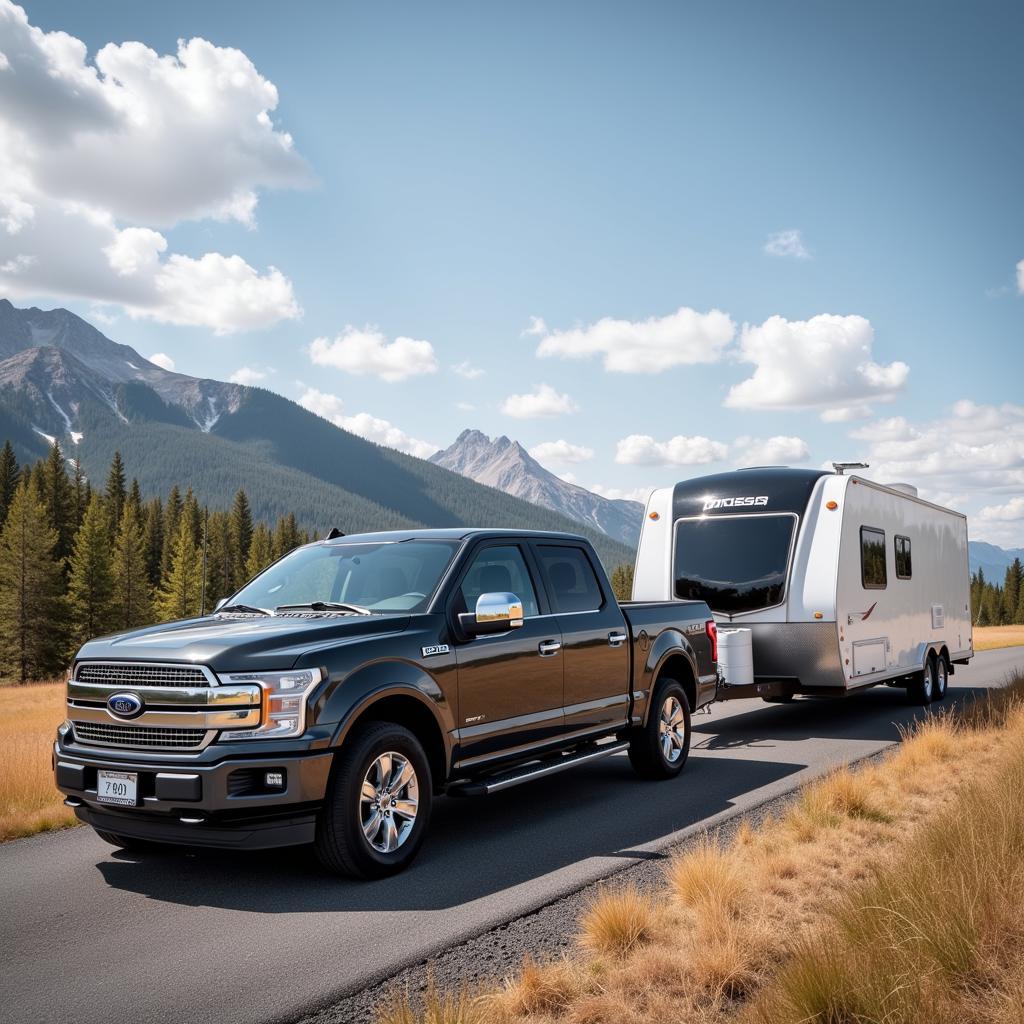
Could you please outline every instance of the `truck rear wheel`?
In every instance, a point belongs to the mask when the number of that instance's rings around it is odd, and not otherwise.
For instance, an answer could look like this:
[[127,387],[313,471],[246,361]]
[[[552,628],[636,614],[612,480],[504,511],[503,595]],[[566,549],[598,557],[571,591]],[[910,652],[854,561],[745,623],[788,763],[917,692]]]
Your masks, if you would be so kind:
[[383,877],[400,871],[413,860],[426,834],[431,810],[432,784],[429,763],[420,741],[410,730],[392,723],[373,723],[349,736],[336,756],[323,808],[318,818],[314,850],[323,865],[336,873],[363,878]]
[[663,678],[655,687],[647,724],[635,731],[631,738],[628,755],[633,768],[641,777],[649,779],[668,779],[680,774],[689,752],[691,723],[689,702],[683,687],[677,680]]
[[928,706],[935,697],[936,660],[934,656],[929,655],[922,671],[914,676],[907,689],[908,700],[911,704],[919,706]]

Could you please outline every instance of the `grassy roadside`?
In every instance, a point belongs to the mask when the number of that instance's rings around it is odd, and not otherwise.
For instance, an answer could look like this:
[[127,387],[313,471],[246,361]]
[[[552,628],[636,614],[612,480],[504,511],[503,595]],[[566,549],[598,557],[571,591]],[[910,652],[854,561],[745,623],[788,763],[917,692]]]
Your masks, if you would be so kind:
[[48,682],[21,686],[0,686],[0,841],[29,835],[41,831],[69,826],[77,821],[70,809],[63,806],[62,798],[54,786],[51,765],[51,750],[57,727],[65,718],[64,682]]
[[546,964],[527,963],[497,991],[445,993],[433,988],[414,1002],[398,992],[379,1014],[381,1024],[646,1024],[668,1020],[683,1022],[734,1021],[738,1024],[836,1024],[958,1021],[997,1024],[1024,1021],[1024,928],[1019,919],[1024,883],[1024,675],[1011,687],[957,714],[933,715],[886,758],[853,771],[841,769],[804,789],[788,811],[756,828],[741,826],[730,843],[721,845],[713,837],[667,864],[661,889],[649,893],[610,884],[576,924],[578,946],[571,955]]
[[1024,646],[1024,625],[1010,625],[1006,626],[997,626],[977,627],[973,628],[974,647],[975,651],[981,651],[1018,646]]

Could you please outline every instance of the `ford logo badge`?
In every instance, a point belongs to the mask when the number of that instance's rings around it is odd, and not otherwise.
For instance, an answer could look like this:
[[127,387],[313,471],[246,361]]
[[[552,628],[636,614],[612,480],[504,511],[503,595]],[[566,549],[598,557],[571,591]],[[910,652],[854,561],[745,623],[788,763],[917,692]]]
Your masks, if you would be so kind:
[[124,719],[130,719],[136,717],[142,713],[144,706],[142,699],[133,693],[117,693],[111,695],[106,702],[108,712],[113,716]]

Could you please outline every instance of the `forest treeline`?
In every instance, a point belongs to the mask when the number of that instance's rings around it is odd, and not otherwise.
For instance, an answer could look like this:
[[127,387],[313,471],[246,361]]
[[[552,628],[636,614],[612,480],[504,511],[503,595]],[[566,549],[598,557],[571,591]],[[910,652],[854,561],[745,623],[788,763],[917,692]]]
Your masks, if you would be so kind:
[[982,569],[971,576],[972,624],[979,626],[990,626],[1024,624],[1024,566],[1018,557],[1005,570],[1002,586],[986,580]]
[[83,641],[101,634],[202,614],[281,555],[312,539],[290,513],[271,524],[254,520],[247,494],[239,489],[229,511],[201,505],[191,490],[173,486],[167,496],[144,498],[136,479],[129,484],[121,453],[115,453],[103,488],[86,479],[77,461],[68,461],[58,441],[52,445],[48,458],[22,467],[9,440],[0,451],[0,677],[22,681],[50,677],[64,670]]

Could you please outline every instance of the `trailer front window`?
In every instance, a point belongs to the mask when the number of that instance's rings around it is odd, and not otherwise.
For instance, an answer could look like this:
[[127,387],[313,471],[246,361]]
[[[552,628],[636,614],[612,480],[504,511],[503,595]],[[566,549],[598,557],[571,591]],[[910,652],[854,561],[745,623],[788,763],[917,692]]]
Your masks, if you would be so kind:
[[711,516],[677,521],[674,560],[674,588],[677,599],[705,600],[713,611],[731,614],[758,610],[780,604],[784,596],[796,517],[789,514]]

